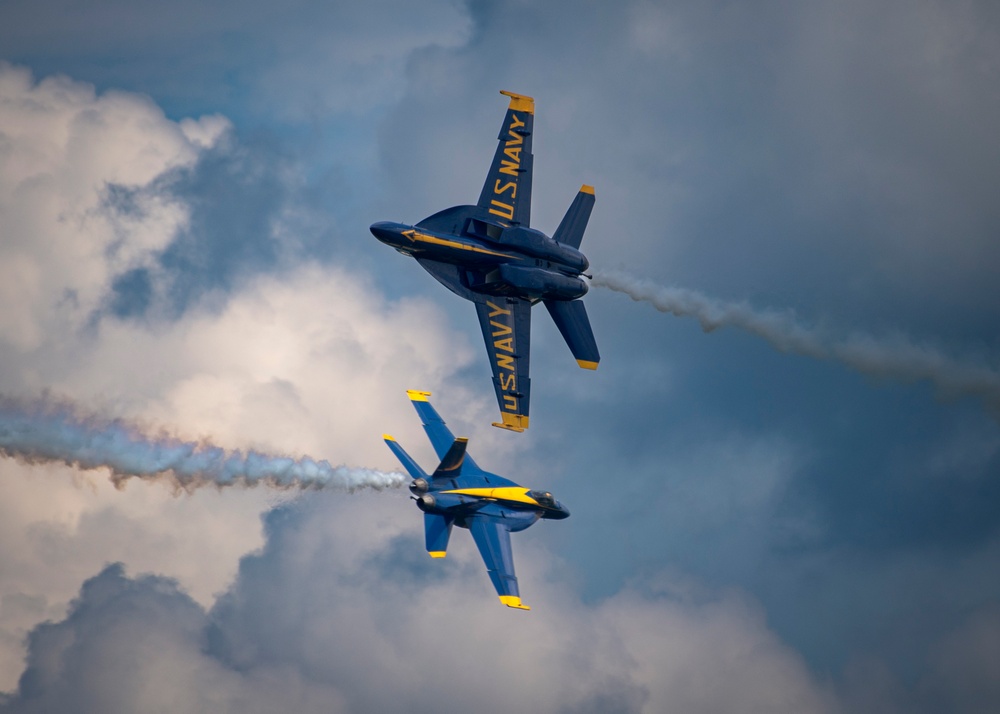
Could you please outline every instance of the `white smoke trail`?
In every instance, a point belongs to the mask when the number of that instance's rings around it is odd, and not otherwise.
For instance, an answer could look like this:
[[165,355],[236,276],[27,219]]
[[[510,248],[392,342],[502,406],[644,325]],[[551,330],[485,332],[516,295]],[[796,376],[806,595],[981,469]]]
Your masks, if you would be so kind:
[[27,402],[0,397],[0,454],[30,463],[58,462],[83,469],[107,468],[116,487],[123,488],[128,479],[163,480],[180,489],[190,491],[205,486],[227,487],[265,485],[281,489],[334,489],[351,492],[363,489],[381,490],[401,487],[408,480],[401,473],[331,465],[326,461],[304,457],[296,459],[253,451],[226,450],[205,442],[185,442],[163,433],[155,436],[144,434],[135,426],[118,419],[110,420],[93,415],[82,414],[72,404],[45,400]]
[[648,302],[659,311],[696,318],[707,333],[723,326],[732,326],[763,338],[779,351],[799,354],[819,359],[835,360],[866,375],[903,381],[929,380],[945,397],[970,395],[980,397],[993,412],[1000,413],[1000,372],[987,366],[960,362],[930,347],[918,345],[901,336],[879,339],[871,336],[855,335],[845,338],[834,338],[798,323],[791,312],[755,309],[746,302],[726,302],[686,289],[659,285],[621,271],[596,273],[591,284],[626,294],[634,300]]

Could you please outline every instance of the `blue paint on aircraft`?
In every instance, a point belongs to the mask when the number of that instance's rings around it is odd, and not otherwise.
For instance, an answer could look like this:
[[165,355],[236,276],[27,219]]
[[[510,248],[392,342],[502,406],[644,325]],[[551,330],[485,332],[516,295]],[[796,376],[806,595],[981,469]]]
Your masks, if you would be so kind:
[[387,444],[413,479],[409,487],[419,509],[424,513],[425,547],[432,558],[445,558],[453,526],[470,529],[501,602],[512,608],[531,609],[521,603],[510,542],[510,533],[525,530],[540,519],[565,519],[570,512],[548,492],[530,490],[512,481],[481,469],[467,453],[467,439],[455,437],[428,400],[429,392],[409,391],[408,394],[422,421],[426,432],[441,463],[429,476],[391,436],[383,435]]
[[583,185],[552,237],[529,227],[533,157],[531,150],[534,106],[533,98],[502,91],[511,99],[498,139],[497,149],[477,205],[452,206],[413,225],[381,221],[370,226],[374,236],[403,254],[414,257],[422,267],[454,293],[475,303],[493,372],[493,380],[502,421],[493,425],[519,432],[528,427],[530,390],[529,367],[531,306],[543,302],[581,368],[596,369],[601,358],[582,299],[588,290],[585,272],[590,264],[579,248],[595,201],[594,188]]

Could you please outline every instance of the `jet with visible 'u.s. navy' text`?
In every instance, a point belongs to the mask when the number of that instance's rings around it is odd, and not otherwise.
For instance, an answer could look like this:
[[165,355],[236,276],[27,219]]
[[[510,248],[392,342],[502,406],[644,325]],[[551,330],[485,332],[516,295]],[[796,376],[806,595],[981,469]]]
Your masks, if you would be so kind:
[[477,204],[451,207],[411,225],[382,221],[371,225],[371,232],[381,241],[414,258],[441,283],[460,296],[475,303],[493,371],[493,382],[503,421],[493,425],[520,432],[529,426],[529,355],[531,306],[542,300],[581,368],[596,370],[600,357],[584,303],[579,300],[588,290],[585,272],[590,264],[579,249],[595,200],[593,187],[583,185],[552,237],[529,227],[532,177],[533,98],[503,91],[510,99],[494,158]]
[[455,438],[428,399],[431,393],[412,390],[407,392],[422,421],[425,430],[441,463],[429,476],[389,434],[382,435],[387,444],[413,479],[409,487],[424,517],[426,549],[432,558],[445,558],[452,527],[456,525],[471,531],[501,601],[509,607],[526,610],[531,609],[521,602],[511,549],[510,534],[528,528],[540,519],[565,519],[570,513],[548,492],[529,490],[509,480],[482,470],[466,452],[468,438]]

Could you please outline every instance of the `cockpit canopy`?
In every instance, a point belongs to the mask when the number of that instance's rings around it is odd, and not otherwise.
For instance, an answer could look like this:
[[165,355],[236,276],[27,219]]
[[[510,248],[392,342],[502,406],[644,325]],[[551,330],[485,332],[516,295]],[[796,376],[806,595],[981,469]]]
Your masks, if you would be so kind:
[[556,508],[556,500],[550,492],[534,491],[529,491],[528,495],[542,505],[551,508]]

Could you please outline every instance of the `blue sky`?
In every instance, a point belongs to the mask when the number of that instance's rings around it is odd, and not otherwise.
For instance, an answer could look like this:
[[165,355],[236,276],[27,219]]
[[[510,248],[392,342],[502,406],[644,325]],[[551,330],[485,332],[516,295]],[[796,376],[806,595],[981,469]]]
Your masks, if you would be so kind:
[[[398,3],[374,4],[122,3],[8,2],[0,11],[0,259],[0,392],[25,399],[51,392],[93,411],[233,448],[260,448],[374,468],[396,468],[380,437],[390,431],[427,466],[433,460],[404,392],[424,387],[483,467],[555,493],[574,517],[523,532],[514,543],[527,617],[498,606],[473,546],[457,544],[445,564],[426,562],[416,511],[401,492],[356,496],[231,490],[178,496],[156,483],[115,490],[102,473],[0,460],[0,477],[12,490],[0,514],[0,710],[50,711],[68,701],[104,711],[298,708],[303,711],[446,710],[481,695],[486,710],[631,711],[759,709],[801,711],[987,711],[1000,705],[1000,530],[999,281],[1000,93],[1000,13],[989,3],[896,2],[798,3]],[[597,202],[583,246],[596,272],[618,271],[804,329],[829,348],[829,359],[781,350],[736,323],[713,330],[596,286],[586,300],[603,358],[597,374],[579,371],[544,312],[533,325],[532,428],[521,436],[490,429],[495,404],[473,310],[367,232],[376,219],[410,222],[478,195],[506,103],[500,88],[536,98],[533,225],[551,234],[580,184],[595,185]],[[443,694],[424,666],[436,654],[461,684]],[[982,379],[960,395],[948,390],[948,377],[975,372]],[[154,684],[154,671],[170,671],[187,694]],[[864,359],[844,359],[843,346],[865,346]],[[929,363],[943,382],[906,367]]]

